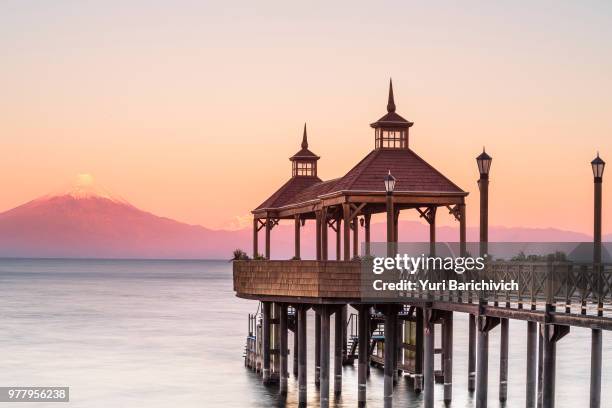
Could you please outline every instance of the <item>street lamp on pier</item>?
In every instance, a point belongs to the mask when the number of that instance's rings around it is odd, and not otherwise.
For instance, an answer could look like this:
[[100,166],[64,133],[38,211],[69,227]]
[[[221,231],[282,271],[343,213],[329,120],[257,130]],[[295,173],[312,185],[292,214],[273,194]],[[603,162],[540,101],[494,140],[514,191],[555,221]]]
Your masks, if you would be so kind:
[[386,195],[387,223],[387,256],[394,256],[392,246],[394,242],[394,217],[393,194],[396,182],[396,178],[392,175],[389,169],[387,177],[385,176],[384,180]]
[[[603,316],[603,304],[601,300],[601,277],[602,245],[601,241],[602,229],[602,179],[605,166],[605,162],[600,158],[598,153],[596,158],[591,163],[594,179],[594,227],[593,270],[595,274],[597,283],[596,294],[598,298],[598,316]],[[601,329],[592,329],[591,369],[590,390],[590,408],[599,408],[601,399],[601,382],[602,360],[602,334]]]

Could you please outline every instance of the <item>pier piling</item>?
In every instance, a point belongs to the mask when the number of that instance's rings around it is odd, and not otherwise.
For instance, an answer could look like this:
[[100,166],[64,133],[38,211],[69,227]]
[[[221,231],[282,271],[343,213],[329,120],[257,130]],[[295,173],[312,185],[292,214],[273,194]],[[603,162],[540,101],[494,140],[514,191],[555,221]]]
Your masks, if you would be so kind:
[[334,342],[334,391],[335,395],[340,395],[342,386],[342,374],[343,352],[343,307],[339,307],[335,312],[334,325],[335,323]]
[[420,393],[423,389],[423,353],[424,331],[424,323],[423,308],[416,308],[416,341],[415,364],[414,385],[414,389],[416,393]]
[[506,402],[507,398],[508,367],[509,338],[509,319],[503,317],[500,321],[500,327],[501,331],[500,336],[500,366],[499,389],[499,402]]
[[293,365],[292,365],[294,377],[298,378],[298,347],[299,349],[298,342],[298,318],[297,311],[296,309],[295,320],[295,328],[293,336]]
[[263,334],[262,343],[263,362],[262,375],[263,383],[268,384],[271,378],[270,367],[271,358],[270,349],[270,341],[271,335],[270,326],[271,302],[263,302],[263,307],[262,309],[263,313],[262,330]]
[[537,408],[542,408],[542,398],[543,394],[542,390],[543,368],[543,331],[542,324],[538,324],[538,366],[537,371],[538,369],[537,376]]
[[[542,386],[542,408],[554,408],[555,404],[555,383],[556,361],[556,343],[567,334],[569,333],[569,326],[564,326],[552,324],[543,324],[543,363]],[[553,313],[555,309],[553,304],[546,304],[546,311],[547,315]]]
[[476,382],[476,320],[476,316],[470,313],[469,318],[469,327],[468,350],[468,392],[474,392],[476,388],[475,386]]
[[361,406],[365,405],[366,399],[366,387],[368,363],[369,337],[369,309],[366,305],[362,305],[359,309],[359,313],[358,317],[359,321],[358,333],[359,337],[358,352],[358,404]]
[[319,312],[315,312],[315,330],[314,361],[315,371],[314,369],[315,376],[314,381],[316,386],[320,385],[320,376],[321,346],[321,315]]
[[288,339],[287,316],[287,304],[281,304],[280,307],[280,394],[287,394],[288,380]]
[[434,369],[435,325],[433,322],[433,310],[427,307],[423,312],[424,344],[424,408],[433,408],[434,404]]
[[537,378],[537,363],[538,359],[537,342],[537,323],[529,321],[527,324],[527,349],[526,362],[527,366],[526,373],[526,408],[536,408]]
[[452,399],[452,376],[453,354],[453,312],[450,311],[446,313],[443,326],[443,337],[444,339],[443,344],[444,348],[443,353],[444,362],[443,366],[444,382],[444,400],[446,403],[450,403]]
[[599,329],[592,329],[591,357],[590,402],[590,408],[600,408],[601,392],[601,384],[602,362],[602,331]]
[[305,406],[307,402],[307,331],[307,310],[306,306],[302,305],[297,309],[298,335],[298,400],[300,406]]
[[327,309],[327,306],[323,306],[321,311],[318,315],[320,319],[320,408],[327,408],[329,405],[329,387],[330,365],[330,314]]
[[477,381],[476,394],[476,408],[487,408],[488,383],[488,365],[489,343],[489,331],[499,324],[499,318],[490,317],[480,315],[482,316],[478,316],[478,327],[477,362],[476,383]]
[[393,305],[389,305],[386,310],[384,328],[385,332],[384,333],[384,407],[387,408],[392,407],[393,385],[395,350],[396,335],[395,333],[397,325],[396,323],[397,311]]

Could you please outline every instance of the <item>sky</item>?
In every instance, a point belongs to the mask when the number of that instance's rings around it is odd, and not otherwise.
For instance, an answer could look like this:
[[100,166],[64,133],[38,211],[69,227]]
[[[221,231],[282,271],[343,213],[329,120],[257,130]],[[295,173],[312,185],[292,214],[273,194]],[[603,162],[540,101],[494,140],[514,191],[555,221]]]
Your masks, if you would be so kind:
[[[388,79],[393,76],[397,112],[416,124],[411,128],[411,148],[469,193],[467,205],[468,226],[478,225],[477,169],[474,159],[484,145],[493,159],[491,174],[490,225],[552,227],[590,233],[592,229],[593,186],[590,163],[597,151],[612,164],[612,3],[604,1],[424,2],[253,2],[61,1],[47,2],[7,0],[0,3],[0,187],[0,211],[4,211],[70,183],[78,174],[87,174],[113,193],[148,211],[182,221],[218,229],[250,225],[249,213],[291,176],[289,157],[299,149],[303,122],[307,122],[311,150],[320,155],[319,174],[325,180],[343,175],[374,147],[374,134],[369,125],[385,113]],[[604,234],[612,231],[612,190],[604,173]],[[439,223],[453,223],[448,216]]]

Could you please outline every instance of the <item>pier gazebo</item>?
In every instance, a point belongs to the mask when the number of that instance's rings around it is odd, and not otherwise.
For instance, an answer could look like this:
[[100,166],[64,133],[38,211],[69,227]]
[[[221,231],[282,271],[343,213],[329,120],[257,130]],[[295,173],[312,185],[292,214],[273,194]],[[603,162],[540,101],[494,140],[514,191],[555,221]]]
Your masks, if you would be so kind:
[[389,171],[397,178],[393,199],[393,220],[394,242],[398,241],[398,218],[401,210],[414,209],[430,224],[430,241],[435,242],[435,221],[438,207],[447,207],[460,223],[460,241],[465,243],[465,198],[468,194],[410,149],[410,129],[414,123],[405,119],[396,112],[392,83],[390,83],[386,114],[370,125],[374,130],[374,149],[342,177],[323,182],[317,175],[317,163],[320,157],[309,150],[305,124],[301,150],[291,157],[292,167],[291,178],[273,194],[254,210],[254,223],[253,255],[259,254],[258,231],[265,229],[265,258],[270,259],[270,233],[280,220],[293,219],[295,223],[295,259],[301,259],[300,244],[300,228],[308,220],[316,220],[316,260],[328,260],[328,229],[336,233],[336,260],[349,260],[358,256],[359,227],[364,226],[366,250],[370,242],[370,219],[373,214],[386,212],[386,194],[383,181]]

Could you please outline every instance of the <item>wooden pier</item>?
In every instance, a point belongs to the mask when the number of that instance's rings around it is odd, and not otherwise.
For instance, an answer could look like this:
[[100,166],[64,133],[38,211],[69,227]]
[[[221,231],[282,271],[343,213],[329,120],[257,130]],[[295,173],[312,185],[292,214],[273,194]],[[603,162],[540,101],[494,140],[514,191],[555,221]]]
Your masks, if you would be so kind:
[[[394,387],[399,375],[410,377],[415,391],[424,393],[424,407],[434,407],[434,381],[443,382],[444,402],[452,401],[452,381],[454,313],[469,313],[468,388],[475,393],[476,408],[486,408],[489,386],[489,335],[493,329],[501,332],[499,398],[503,403],[507,398],[509,335],[509,319],[524,321],[527,332],[526,407],[554,408],[555,390],[556,344],[569,334],[572,326],[592,329],[591,356],[591,385],[588,404],[593,408],[601,407],[601,330],[612,330],[612,266],[601,262],[601,179],[604,165],[594,160],[595,184],[595,229],[592,262],[548,261],[491,261],[477,276],[467,271],[460,278],[498,281],[515,279],[520,285],[517,291],[467,291],[409,292],[395,301],[371,299],[362,286],[362,263],[358,258],[360,233],[363,229],[364,255],[370,255],[370,222],[373,214],[387,213],[387,245],[399,242],[398,219],[401,211],[414,210],[430,225],[430,255],[436,251],[436,217],[440,209],[447,210],[458,223],[459,254],[466,256],[465,192],[408,148],[411,123],[396,113],[393,90],[390,85],[387,114],[371,125],[375,131],[374,150],[344,176],[324,182],[317,175],[318,156],[309,150],[305,126],[301,150],[292,157],[292,177],[268,199],[253,211],[253,260],[236,260],[233,265],[234,289],[238,297],[261,301],[261,313],[250,316],[245,352],[245,365],[261,373],[264,383],[279,381],[281,394],[287,391],[289,345],[287,331],[294,331],[293,370],[298,379],[300,406],[307,403],[307,313],[315,313],[315,365],[312,372],[322,408],[329,405],[330,382],[333,378],[334,394],[342,393],[342,365],[358,362],[358,400],[361,406],[366,402],[366,381],[370,364],[384,368],[384,404],[391,407]],[[488,174],[492,159],[484,152],[477,158],[480,175],[480,254],[488,254]],[[293,221],[295,234],[294,260],[271,260],[271,231],[283,220]],[[301,260],[301,228],[308,220],[315,223],[316,260]],[[411,275],[409,279],[442,279],[435,270]],[[259,254],[259,232],[263,228],[265,235],[264,255]],[[441,354],[441,365],[435,368],[434,354]],[[437,331],[443,347],[434,348]],[[333,350],[334,372],[330,378],[331,350]],[[333,328],[336,340],[332,348],[329,334]],[[348,305],[358,312],[353,316],[347,315]],[[330,318],[333,314],[335,322],[332,329]]]

